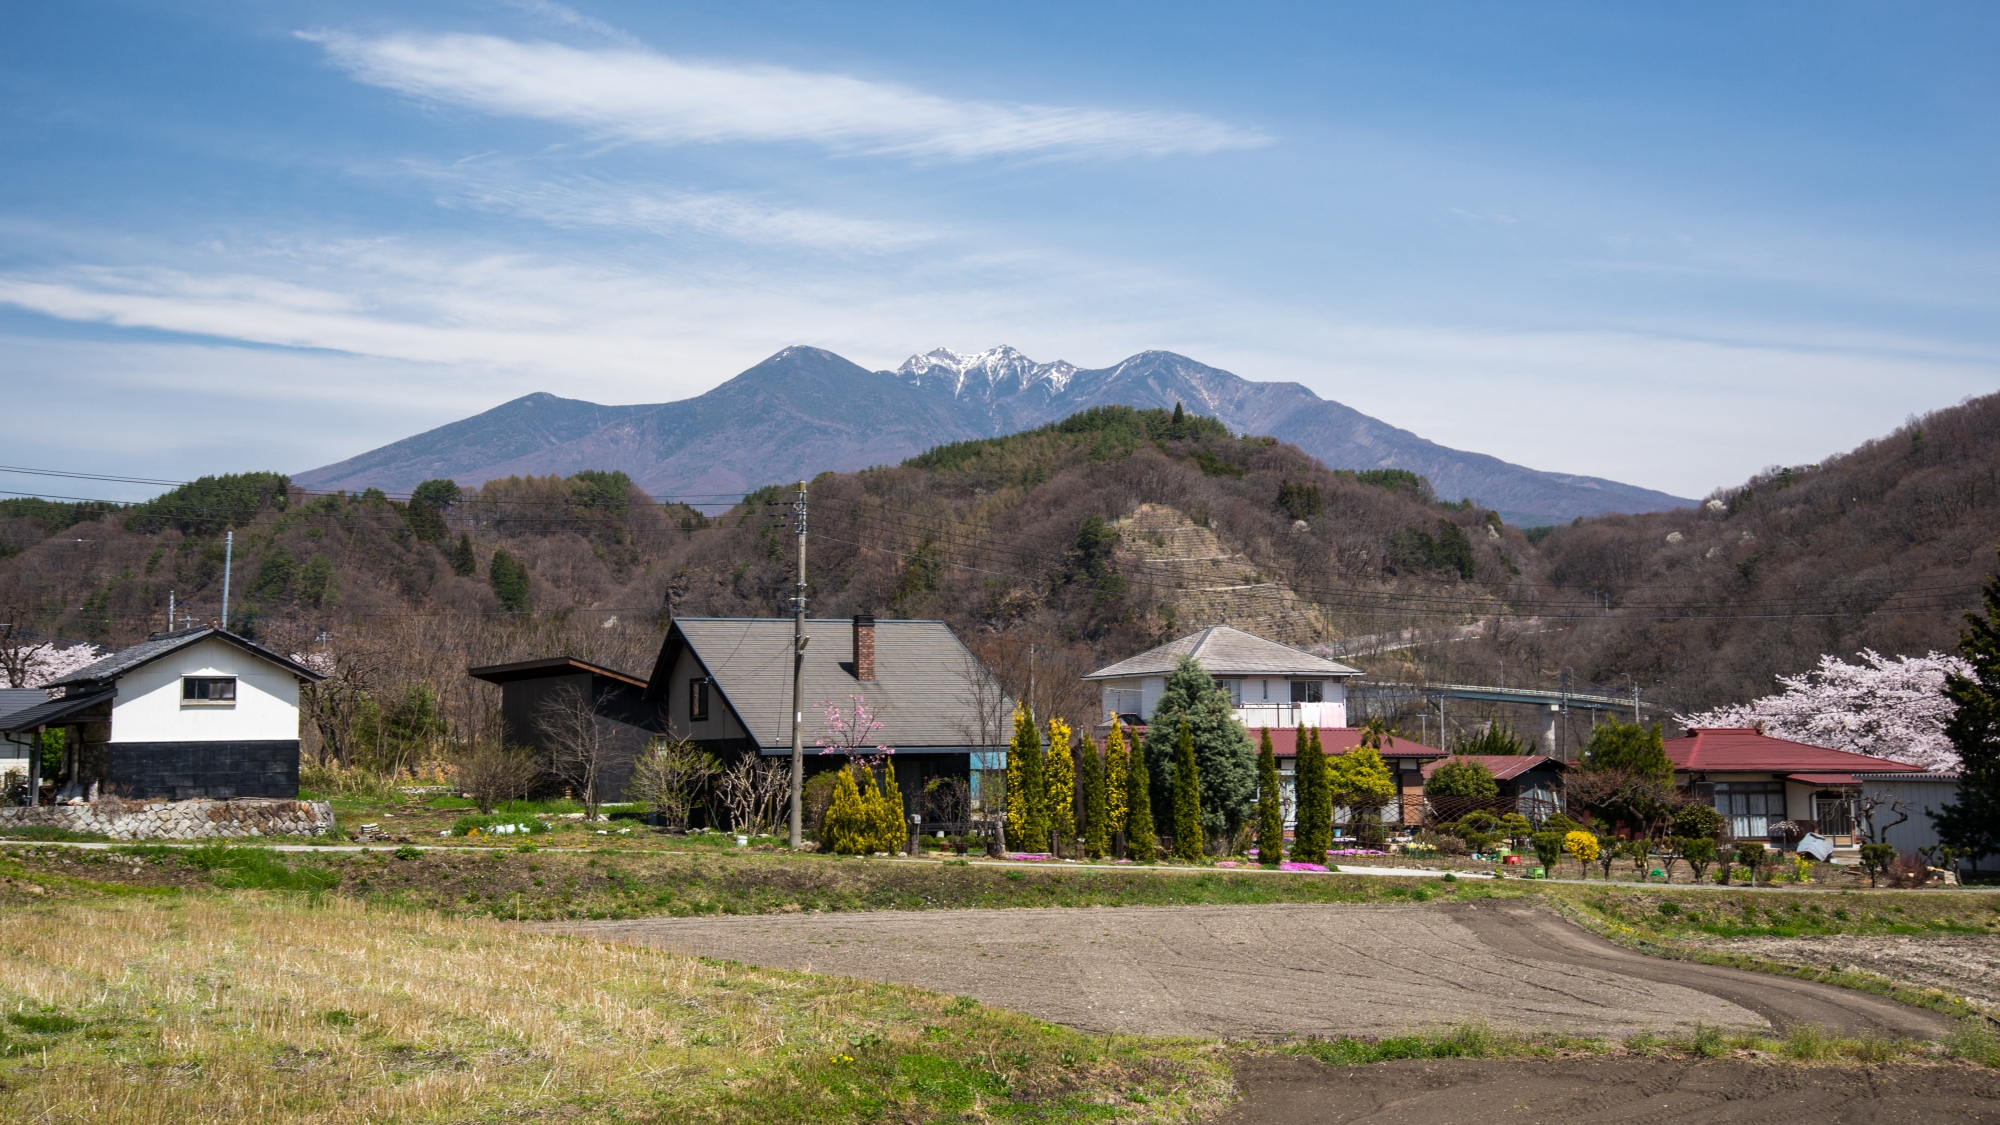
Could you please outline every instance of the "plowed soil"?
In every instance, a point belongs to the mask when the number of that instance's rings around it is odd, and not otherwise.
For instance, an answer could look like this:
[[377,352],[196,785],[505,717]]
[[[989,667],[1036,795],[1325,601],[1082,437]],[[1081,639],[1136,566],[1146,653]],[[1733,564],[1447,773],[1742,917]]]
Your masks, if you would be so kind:
[[1949,1030],[1945,1018],[1863,993],[1763,974],[1650,958],[1596,937],[1532,905],[1489,901],[1422,905],[1312,905],[898,912],[551,923],[548,928],[758,964],[917,984],[1094,1031],[1251,1037],[1387,1035],[1418,1027],[1480,1020],[1501,1028],[1618,1037],[1642,1030],[1680,1032],[1697,1023],[1767,1031],[1805,1022],[1845,1034],[1877,1033],[1930,1039]]
[[1554,1125],[1561,1123],[1645,1122],[1649,1125],[1798,1122],[1826,1125],[1861,1123],[2000,1122],[2000,1072],[1964,1064],[1932,1066],[1809,1067],[1737,1060],[1685,1061],[1620,1058],[1549,1061],[1525,1060],[1409,1060],[1354,1067],[1331,1067],[1309,1059],[1266,1057],[1244,1060],[1236,1075],[1244,1096],[1216,1125],[1327,1125],[1364,1122],[1373,1125]]
[[1986,1005],[2000,1004],[2000,936],[1884,936],[1828,935],[1810,938],[1736,938],[1714,942],[1711,947],[1772,960],[1835,969],[1854,969],[1874,973],[1902,983],[1935,988]]

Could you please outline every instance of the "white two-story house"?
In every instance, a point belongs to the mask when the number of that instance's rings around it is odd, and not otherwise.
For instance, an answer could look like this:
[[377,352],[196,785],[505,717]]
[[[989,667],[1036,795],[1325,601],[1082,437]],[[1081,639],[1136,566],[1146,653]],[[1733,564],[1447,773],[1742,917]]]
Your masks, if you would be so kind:
[[1190,656],[1229,691],[1238,719],[1249,729],[1311,727],[1338,728],[1347,726],[1345,681],[1362,675],[1361,670],[1224,625],[1216,625],[1101,669],[1082,678],[1103,685],[1103,712],[1129,726],[1146,725],[1180,656]]
[[31,794],[45,781],[58,785],[58,800],[99,795],[132,798],[297,798],[299,779],[301,685],[324,679],[321,673],[219,628],[199,627],[159,634],[48,684],[48,701],[0,717],[0,737],[17,746],[32,747],[43,731],[66,730],[64,758],[58,778],[38,778],[39,755],[22,754],[30,773]]

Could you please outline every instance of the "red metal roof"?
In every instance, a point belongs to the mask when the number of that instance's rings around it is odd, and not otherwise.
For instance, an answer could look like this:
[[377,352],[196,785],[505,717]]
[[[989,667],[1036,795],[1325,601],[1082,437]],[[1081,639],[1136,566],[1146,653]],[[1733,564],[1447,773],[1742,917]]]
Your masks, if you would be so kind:
[[[1335,755],[1347,753],[1360,745],[1361,728],[1344,727],[1340,728],[1320,728],[1320,740],[1324,752]],[[1391,746],[1386,739],[1380,753],[1385,757],[1445,757],[1447,752],[1397,736]],[[1275,756],[1282,758],[1296,756],[1298,728],[1275,728],[1269,728]],[[1249,731],[1253,745],[1259,744],[1263,728],[1254,728]]]
[[[1462,755],[1458,757],[1486,766],[1497,781],[1511,779],[1546,764],[1552,764],[1559,768],[1566,768],[1566,764],[1544,755]],[[1424,763],[1420,768],[1426,779],[1449,758],[1442,758]]]
[[1689,730],[1685,736],[1664,742],[1664,750],[1678,771],[1795,773],[1851,773],[1855,771],[1907,770],[1913,767],[1886,759],[1769,737],[1752,728],[1703,728]]
[[1828,786],[1857,785],[1853,773],[1796,773],[1788,775],[1788,779],[1807,784]]

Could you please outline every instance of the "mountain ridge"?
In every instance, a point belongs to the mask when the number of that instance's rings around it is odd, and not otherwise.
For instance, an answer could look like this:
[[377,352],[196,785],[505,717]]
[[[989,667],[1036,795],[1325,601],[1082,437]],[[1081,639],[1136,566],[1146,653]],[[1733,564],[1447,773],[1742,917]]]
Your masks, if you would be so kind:
[[1290,441],[1335,469],[1403,468],[1425,475],[1442,498],[1468,497],[1518,523],[1549,523],[1610,512],[1658,512],[1694,501],[1602,478],[1532,469],[1488,455],[1442,446],[1289,382],[1256,382],[1168,351],[1143,351],[1107,368],[1082,369],[1065,361],[1039,363],[1006,345],[966,355],[942,347],[908,359],[894,371],[870,371],[827,350],[790,346],[704,394],[670,403],[606,406],[540,392],[297,476],[297,483],[310,488],[407,490],[424,479],[447,476],[466,486],[503,476],[622,469],[644,489],[692,498],[740,494],[762,485],[900,461],[939,444],[1019,432],[1101,404],[1169,408],[1179,401],[1236,430]]

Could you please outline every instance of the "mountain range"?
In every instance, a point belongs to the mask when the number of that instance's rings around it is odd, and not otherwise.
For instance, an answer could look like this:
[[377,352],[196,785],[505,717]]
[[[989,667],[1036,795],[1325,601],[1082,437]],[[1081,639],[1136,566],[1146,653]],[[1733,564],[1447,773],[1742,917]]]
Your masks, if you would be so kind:
[[315,489],[407,491],[425,479],[450,478],[464,486],[503,476],[622,470],[647,492],[687,499],[703,508],[763,485],[898,461],[939,444],[1018,432],[1100,405],[1185,406],[1218,419],[1234,431],[1290,441],[1334,469],[1407,469],[1428,478],[1440,498],[1468,497],[1519,525],[1541,525],[1604,513],[1661,511],[1694,501],[1602,478],[1529,469],[1486,455],[1441,446],[1293,384],[1255,382],[1170,352],[1149,350],[1104,369],[1080,369],[1066,362],[1039,363],[1005,345],[967,356],[942,348],[909,359],[894,371],[871,371],[823,349],[794,345],[701,395],[671,403],[611,406],[539,393],[294,477],[296,484]]

